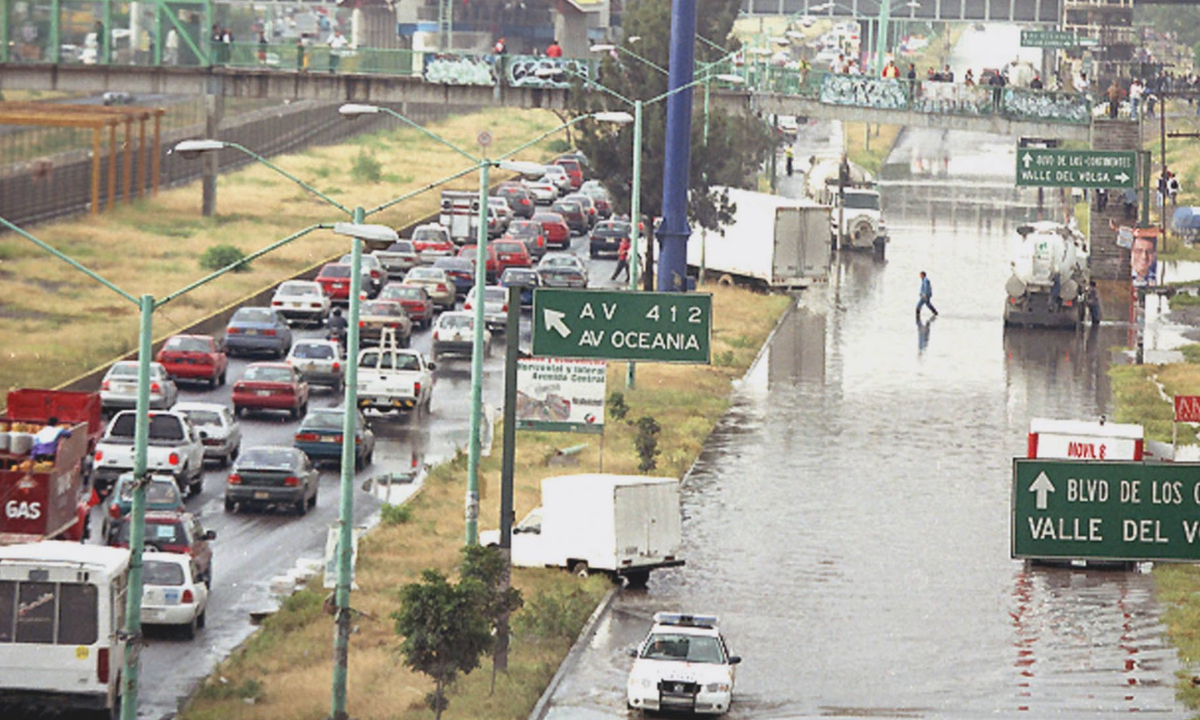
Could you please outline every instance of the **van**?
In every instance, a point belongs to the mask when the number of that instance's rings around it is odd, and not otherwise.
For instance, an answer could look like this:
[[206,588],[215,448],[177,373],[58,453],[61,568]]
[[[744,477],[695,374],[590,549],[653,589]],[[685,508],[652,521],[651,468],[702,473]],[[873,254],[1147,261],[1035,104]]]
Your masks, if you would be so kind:
[[0,547],[0,704],[25,706],[39,709],[103,711],[114,715],[120,706],[120,677],[125,658],[126,643],[119,635],[124,624],[127,581],[130,558],[129,550],[61,541],[47,541]]

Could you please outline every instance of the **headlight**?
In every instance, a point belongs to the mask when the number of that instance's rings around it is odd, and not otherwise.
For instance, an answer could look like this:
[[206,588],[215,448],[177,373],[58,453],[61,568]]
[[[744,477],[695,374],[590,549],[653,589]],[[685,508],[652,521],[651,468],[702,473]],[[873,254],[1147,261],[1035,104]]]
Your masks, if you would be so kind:
[[706,692],[712,693],[721,692],[729,692],[730,688],[730,683],[720,682],[706,684],[705,688]]

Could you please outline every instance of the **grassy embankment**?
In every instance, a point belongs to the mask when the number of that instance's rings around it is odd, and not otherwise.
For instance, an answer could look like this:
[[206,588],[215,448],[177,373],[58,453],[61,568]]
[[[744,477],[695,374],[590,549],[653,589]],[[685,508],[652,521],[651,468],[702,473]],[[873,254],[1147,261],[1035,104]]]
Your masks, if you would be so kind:
[[[1166,142],[1166,155],[1167,165],[1179,179],[1181,188],[1177,198],[1177,206],[1200,205],[1200,154],[1196,153],[1197,141],[1193,138],[1168,138]],[[1143,126],[1143,147],[1152,153],[1152,181],[1150,221],[1156,225],[1160,222],[1159,207],[1154,196],[1158,175],[1161,169],[1161,141],[1159,119],[1145,119]],[[1167,132],[1200,132],[1200,118],[1194,115],[1193,107],[1183,100],[1172,100],[1167,103],[1168,117]],[[1159,260],[1189,260],[1200,261],[1200,245],[1188,247],[1174,234],[1170,234],[1164,247],[1159,248]],[[1174,208],[1168,205],[1165,220],[1169,229]]]
[[[421,701],[432,685],[402,665],[390,615],[397,609],[398,588],[416,580],[424,568],[454,572],[463,531],[462,505],[466,459],[461,456],[432,470],[422,491],[408,505],[405,522],[377,527],[361,542],[354,607],[368,614],[358,619],[350,650],[349,711],[353,717],[405,720],[431,717]],[[704,441],[727,406],[731,380],[746,369],[789,301],[785,297],[756,295],[741,290],[711,286],[714,298],[713,366],[638,365],[638,388],[623,390],[624,364],[609,365],[609,389],[625,392],[629,421],[651,414],[662,427],[657,474],[681,477],[701,450]],[[297,594],[205,682],[181,720],[317,720],[327,715],[331,667],[331,618],[321,613],[321,592],[306,589]],[[456,685],[445,718],[525,719],[587,617],[606,590],[608,581],[593,577],[583,581],[563,571],[517,569],[513,583],[523,591],[527,606],[516,614],[509,675],[497,678],[495,694],[490,694],[491,661]],[[557,448],[577,443],[578,438],[552,433],[519,433],[516,460],[515,502],[518,518],[537,505],[540,479],[550,475],[594,470],[599,464],[599,440],[590,435],[578,469],[549,468],[546,462]],[[633,425],[608,416],[603,465],[606,472],[637,473]],[[499,456],[483,462],[481,474],[481,529],[496,527],[499,505]]]
[[[199,184],[161,192],[158,197],[120,206],[110,213],[34,227],[31,233],[136,296],[145,292],[160,298],[208,274],[197,261],[210,246],[230,243],[249,253],[313,224],[349,220],[344,214],[262,165],[220,176],[216,217],[201,217]],[[16,234],[0,234],[0,403],[10,387],[47,387],[59,384],[134,349],[138,333],[137,307]],[[461,156],[408,128],[361,137],[344,145],[320,147],[272,161],[347,206],[373,207],[470,166]],[[154,313],[154,336],[161,339],[226,305],[348,250],[346,239],[327,231],[316,231],[254,262],[249,272],[232,273],[170,303]],[[514,147],[561,123],[551,112],[497,109],[432,124],[430,128],[463,148],[473,148],[479,130],[490,129],[494,137],[493,152]],[[437,211],[439,194],[433,191],[369,217],[366,221],[398,226]],[[523,154],[527,160],[550,157],[549,141]],[[477,177],[473,172],[445,187],[477,188]],[[374,178],[368,159],[375,159],[382,171]],[[350,172],[357,165],[368,172]]]

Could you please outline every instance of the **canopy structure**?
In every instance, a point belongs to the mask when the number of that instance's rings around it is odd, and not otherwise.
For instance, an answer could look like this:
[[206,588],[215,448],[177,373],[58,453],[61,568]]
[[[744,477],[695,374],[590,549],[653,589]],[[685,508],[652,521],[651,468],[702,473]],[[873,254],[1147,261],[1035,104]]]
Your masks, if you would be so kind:
[[[161,119],[166,112],[161,108],[115,107],[37,102],[0,102],[0,124],[51,127],[90,128],[93,134],[91,194],[90,212],[94,215],[99,213],[102,163],[101,138],[104,129],[108,130],[108,209],[112,210],[116,201],[118,141],[117,136],[118,126],[124,125],[123,157],[123,196],[128,204],[146,188],[147,160],[146,122],[153,119],[153,136],[150,154],[151,170],[150,191],[157,195],[160,167]],[[138,182],[136,192],[131,192],[133,141],[133,124],[138,122],[137,161]]]

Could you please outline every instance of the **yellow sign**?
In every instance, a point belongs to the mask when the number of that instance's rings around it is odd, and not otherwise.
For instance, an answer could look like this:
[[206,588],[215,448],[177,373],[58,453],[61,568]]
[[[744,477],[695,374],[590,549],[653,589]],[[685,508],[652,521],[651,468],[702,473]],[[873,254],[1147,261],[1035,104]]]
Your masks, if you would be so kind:
[[76,658],[80,660],[84,660],[88,659],[89,653],[89,648],[86,646],[77,646],[75,653]]

